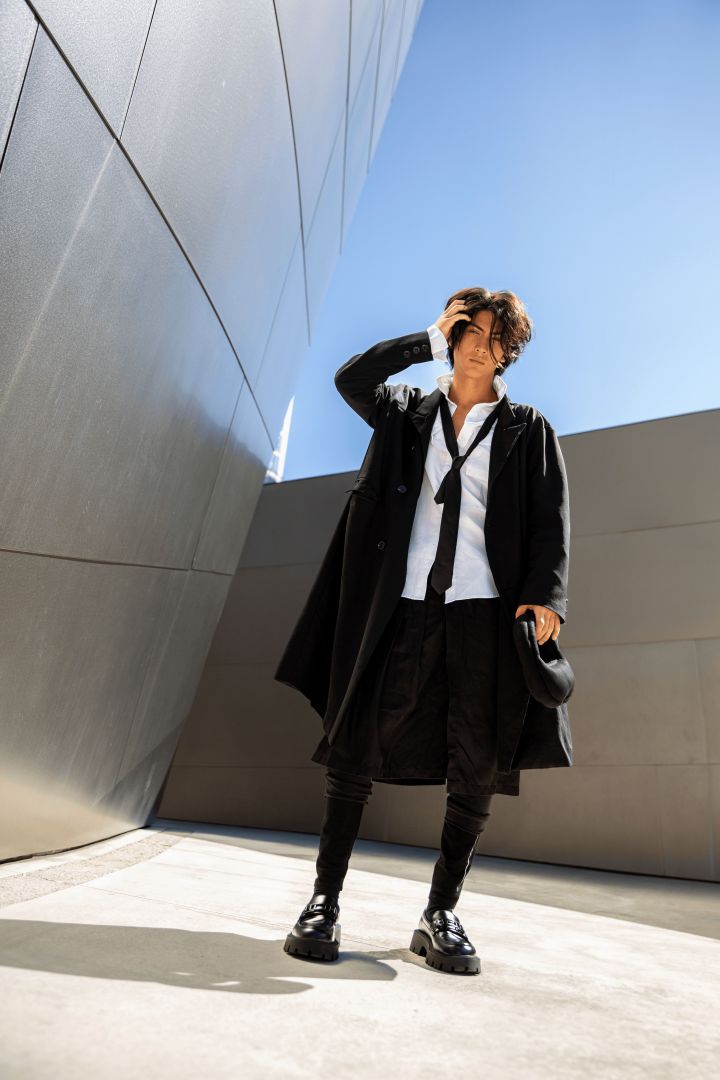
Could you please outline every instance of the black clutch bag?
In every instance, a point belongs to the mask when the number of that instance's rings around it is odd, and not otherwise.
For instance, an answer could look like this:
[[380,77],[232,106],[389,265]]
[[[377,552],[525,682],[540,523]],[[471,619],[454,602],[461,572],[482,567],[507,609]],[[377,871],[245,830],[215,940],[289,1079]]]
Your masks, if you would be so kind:
[[514,620],[514,639],[528,690],[531,696],[546,707],[555,708],[568,700],[574,690],[575,678],[571,665],[562,653],[556,641],[552,637],[540,646],[537,641],[534,611],[529,608]]

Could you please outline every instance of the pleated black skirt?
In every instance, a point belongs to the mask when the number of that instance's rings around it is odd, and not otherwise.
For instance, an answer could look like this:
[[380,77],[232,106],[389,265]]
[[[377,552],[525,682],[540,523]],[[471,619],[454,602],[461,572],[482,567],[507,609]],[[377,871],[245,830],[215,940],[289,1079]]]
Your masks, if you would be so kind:
[[344,737],[331,747],[324,736],[311,758],[318,763],[383,782],[402,784],[447,784],[447,790],[454,793],[519,795],[519,770],[502,773],[497,770],[498,703],[497,694],[499,597],[465,599],[447,602],[429,586],[424,600],[401,598],[360,681],[353,708],[347,713]]

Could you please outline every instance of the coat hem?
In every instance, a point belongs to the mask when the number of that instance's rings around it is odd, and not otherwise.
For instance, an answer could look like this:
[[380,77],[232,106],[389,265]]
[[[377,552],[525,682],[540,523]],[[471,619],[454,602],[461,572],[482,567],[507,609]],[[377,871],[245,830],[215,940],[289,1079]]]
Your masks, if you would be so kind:
[[375,782],[408,786],[415,785],[447,785],[449,794],[484,795],[502,794],[512,796],[519,796],[519,778],[505,780],[499,779],[493,784],[464,784],[449,780],[446,775],[441,777],[429,777],[423,774],[405,772],[401,775],[387,775],[386,771],[381,767],[349,761],[336,752],[324,735],[310,759],[321,765],[371,779]]

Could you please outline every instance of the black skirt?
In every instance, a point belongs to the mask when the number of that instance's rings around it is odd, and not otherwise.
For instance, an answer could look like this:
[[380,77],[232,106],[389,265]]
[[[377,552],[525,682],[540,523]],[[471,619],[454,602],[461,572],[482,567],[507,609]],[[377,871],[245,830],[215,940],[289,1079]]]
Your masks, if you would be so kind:
[[504,773],[497,770],[498,703],[497,694],[499,597],[465,599],[447,602],[429,586],[429,577],[424,601],[401,597],[361,678],[347,715],[342,745],[329,745],[324,735],[311,758],[317,763],[382,782],[401,784],[447,784],[447,793],[519,795],[519,769]]

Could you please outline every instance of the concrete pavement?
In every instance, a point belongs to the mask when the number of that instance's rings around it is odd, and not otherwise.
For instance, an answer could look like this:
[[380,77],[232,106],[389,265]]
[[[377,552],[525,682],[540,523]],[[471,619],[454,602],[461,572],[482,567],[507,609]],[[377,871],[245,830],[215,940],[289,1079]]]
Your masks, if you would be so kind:
[[358,840],[340,901],[342,938],[339,962],[303,961],[283,953],[282,940],[312,892],[317,836],[158,820],[152,826],[70,852],[0,864],[0,1073],[5,1080],[143,1077],[164,1078],[369,1077],[391,1069],[399,1078],[461,1075],[466,1069],[490,1078],[705,1077],[715,1075],[720,1053],[720,890],[717,885],[578,869],[477,856],[456,910],[482,959],[482,974],[470,978],[433,971],[407,948],[424,902],[437,851]]

